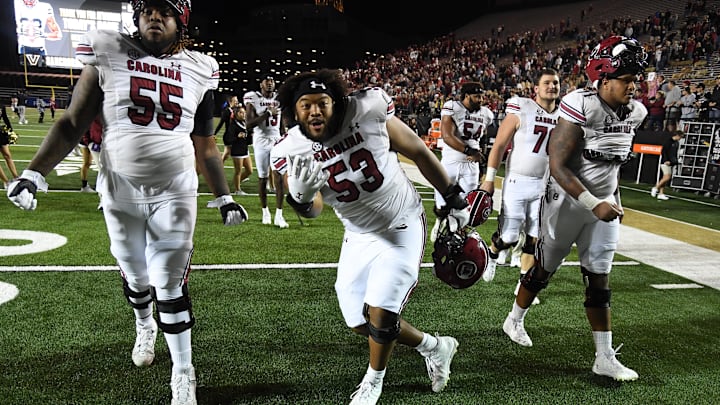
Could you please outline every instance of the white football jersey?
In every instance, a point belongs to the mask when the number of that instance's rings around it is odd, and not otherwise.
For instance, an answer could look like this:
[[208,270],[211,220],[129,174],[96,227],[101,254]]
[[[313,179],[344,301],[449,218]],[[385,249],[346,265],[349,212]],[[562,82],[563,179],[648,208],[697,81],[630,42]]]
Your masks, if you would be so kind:
[[548,140],[556,124],[559,112],[558,107],[552,112],[547,112],[531,98],[521,97],[511,97],[506,104],[506,115],[513,114],[518,116],[520,123],[512,138],[512,148],[507,158],[506,165],[506,172],[536,178],[544,178],[548,169],[548,159],[547,148]]
[[621,165],[629,158],[636,129],[641,125],[647,114],[647,109],[640,101],[631,99],[629,105],[621,107],[619,112],[614,111],[604,102],[600,98],[595,89],[578,89],[563,97],[560,104],[560,117],[579,126],[584,130],[583,151],[573,170],[583,184],[592,194],[601,199],[611,196],[617,188],[618,174]]
[[277,108],[278,112],[275,116],[271,116],[265,121],[253,128],[253,143],[259,143],[270,148],[277,140],[281,136],[280,131],[281,115],[279,103],[275,98],[275,94],[268,98],[264,97],[260,91],[249,91],[243,97],[243,103],[245,106],[249,105],[253,106],[258,116],[264,114],[269,107],[274,106]]
[[18,32],[18,43],[19,47],[45,48],[45,35],[47,19],[54,16],[53,7],[48,3],[39,1],[33,6],[26,6],[23,1],[15,0],[16,20],[16,24]]
[[401,167],[397,153],[391,150],[389,137],[385,123],[395,114],[393,100],[380,88],[368,88],[350,93],[347,111],[339,133],[323,143],[315,142],[305,137],[298,125],[294,126],[274,146],[271,153],[271,166],[284,174],[287,168],[286,157],[310,154],[330,173],[329,180],[320,190],[325,203],[331,206],[348,230],[361,233],[379,231],[401,225],[406,217],[417,217],[423,210],[419,194]]
[[[456,134],[466,145],[479,150],[481,138],[486,135],[487,129],[493,122],[494,118],[494,114],[489,108],[482,106],[478,111],[472,112],[468,111],[460,101],[447,100],[441,110],[441,116],[451,115],[459,133]],[[462,151],[458,151],[450,147],[442,147],[442,158],[451,160],[466,161],[467,157]]]
[[100,30],[86,33],[86,41],[81,42],[76,49],[76,58],[84,64],[96,67],[99,72],[99,84],[105,94],[102,109],[104,128],[102,154],[103,170],[131,179],[149,192],[150,188],[156,189],[152,194],[160,194],[163,190],[177,191],[168,180],[195,167],[194,147],[190,135],[193,129],[196,110],[207,92],[217,89],[219,76],[218,64],[214,58],[194,51],[185,50],[173,55],[158,57],[148,54],[136,40],[114,31]]

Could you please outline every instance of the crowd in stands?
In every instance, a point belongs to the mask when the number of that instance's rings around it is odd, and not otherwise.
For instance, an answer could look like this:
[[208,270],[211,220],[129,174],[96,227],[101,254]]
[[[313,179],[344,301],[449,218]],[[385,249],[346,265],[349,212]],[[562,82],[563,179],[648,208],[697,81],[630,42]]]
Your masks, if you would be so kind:
[[682,15],[668,11],[657,11],[642,21],[628,17],[588,24],[593,12],[592,6],[582,11],[580,21],[585,22],[584,29],[572,24],[569,17],[542,30],[508,34],[503,40],[504,26],[491,30],[487,38],[460,39],[451,34],[436,38],[427,43],[356,62],[353,68],[344,70],[345,78],[355,87],[380,86],[394,98],[398,115],[405,120],[415,118],[419,134],[426,133],[431,119],[440,117],[440,109],[445,101],[458,96],[460,86],[468,80],[482,83],[486,91],[486,104],[494,113],[498,122],[504,118],[505,100],[515,95],[533,97],[533,76],[544,67],[553,67],[562,74],[561,96],[585,84],[584,65],[593,46],[607,35],[623,35],[640,39],[648,52],[649,72],[640,79],[640,90],[637,94],[652,112],[644,128],[658,130],[669,129],[681,119],[719,120],[720,87],[714,83],[705,89],[703,79],[689,80],[674,84],[659,73],[671,63],[712,63],[720,48],[717,30],[720,25],[720,8],[707,9],[704,0],[689,0]]

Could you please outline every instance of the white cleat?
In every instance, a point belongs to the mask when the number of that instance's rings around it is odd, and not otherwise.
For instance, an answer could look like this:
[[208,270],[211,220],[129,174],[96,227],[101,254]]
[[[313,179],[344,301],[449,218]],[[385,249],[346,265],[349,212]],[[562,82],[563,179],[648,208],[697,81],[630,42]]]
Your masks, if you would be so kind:
[[619,354],[619,350],[622,346],[622,344],[616,349],[601,353],[596,353],[596,357],[592,369],[595,374],[612,378],[617,381],[633,381],[638,379],[639,375],[633,370],[621,364],[615,356]]
[[349,405],[375,405],[379,399],[382,392],[382,381],[378,382],[375,382],[364,380],[357,386],[357,390],[353,392],[350,397],[352,400]]
[[517,255],[513,254],[511,258],[510,266],[513,267],[517,267],[517,268],[521,267],[521,258],[519,254]]
[[276,215],[274,221],[274,225],[280,228],[284,229],[289,227],[289,225],[282,216],[278,215]]
[[196,394],[196,378],[194,368],[195,367],[191,366],[183,372],[179,373],[173,372],[171,380],[172,400],[170,405],[197,405]]
[[432,391],[437,393],[442,391],[445,388],[450,377],[450,366],[459,344],[455,338],[447,336],[442,337],[438,336],[438,344],[425,359],[427,371],[432,383]]
[[154,350],[158,329],[157,323],[152,319],[152,325],[148,328],[144,328],[136,327],[136,339],[132,354],[132,359],[135,365],[139,367],[146,367],[151,365],[155,356]]
[[268,225],[272,224],[272,220],[270,212],[268,211],[263,210],[262,217],[262,224],[264,225]]
[[485,270],[482,274],[482,278],[485,282],[489,283],[490,282],[494,279],[496,271],[496,264],[497,266],[496,260],[489,257],[488,256],[487,266]]
[[524,323],[522,320],[518,320],[512,317],[511,313],[509,313],[503,325],[503,330],[510,338],[514,342],[522,346],[528,347],[532,347],[532,341],[527,333],[524,328]]
[[505,249],[498,252],[498,257],[496,260],[496,264],[499,265],[503,266],[507,264],[507,255],[508,251],[509,250]]

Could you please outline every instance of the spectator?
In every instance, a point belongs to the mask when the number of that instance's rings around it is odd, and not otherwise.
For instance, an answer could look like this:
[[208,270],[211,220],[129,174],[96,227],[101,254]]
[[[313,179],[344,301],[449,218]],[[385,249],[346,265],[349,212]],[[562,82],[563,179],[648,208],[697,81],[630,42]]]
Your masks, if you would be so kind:
[[666,110],[666,114],[667,125],[676,125],[681,115],[680,104],[681,92],[680,87],[677,86],[675,80],[668,80],[668,90],[665,94],[665,98],[663,106]]
[[696,100],[695,105],[697,113],[697,120],[703,122],[709,122],[709,94],[705,90],[705,85],[701,81],[696,87]]
[[716,78],[716,83],[709,95],[708,100],[708,110],[709,114],[708,118],[710,122],[720,122],[720,77]]
[[663,91],[658,91],[656,97],[650,97],[646,106],[648,110],[648,116],[646,124],[646,129],[654,131],[659,131],[663,129],[663,124],[665,117],[665,95]]
[[686,121],[693,121],[696,117],[696,106],[695,108],[696,97],[694,93],[692,93],[690,87],[684,87],[682,90],[682,95],[679,103],[681,110],[681,120]]

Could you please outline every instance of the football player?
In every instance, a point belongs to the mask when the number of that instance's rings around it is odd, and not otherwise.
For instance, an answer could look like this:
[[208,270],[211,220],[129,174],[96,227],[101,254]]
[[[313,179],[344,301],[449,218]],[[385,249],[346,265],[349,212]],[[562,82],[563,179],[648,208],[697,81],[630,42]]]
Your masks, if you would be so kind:
[[[512,249],[518,242],[522,231],[527,234],[522,249],[520,272],[522,277],[534,264],[534,252],[536,239],[538,235],[540,199],[543,193],[548,165],[547,144],[558,117],[557,101],[559,96],[560,82],[558,73],[553,69],[546,68],[537,73],[534,85],[534,98],[513,96],[506,103],[506,115],[499,127],[495,141],[489,155],[486,175],[480,188],[494,194],[495,174],[509,145],[513,145],[507,156],[505,166],[506,170],[502,190],[502,206],[498,220],[498,228],[492,237],[489,254],[488,268],[483,274],[484,281],[489,282],[493,279],[499,251]],[[537,297],[533,303],[540,303]]]
[[188,282],[197,210],[198,167],[216,197],[212,202],[219,210],[225,225],[235,225],[247,220],[247,212],[230,197],[219,152],[213,137],[213,91],[218,87],[219,69],[215,58],[187,49],[190,6],[189,0],[133,0],[134,22],[139,30],[131,36],[108,30],[91,31],[76,50],[76,56],[85,65],[74,89],[73,100],[65,114],[54,123],[36,154],[20,178],[10,184],[7,197],[18,207],[27,210],[36,209],[35,191],[48,191],[45,176],[73,149],[98,113],[103,119],[104,131],[97,188],[102,194],[103,210],[110,241],[110,250],[121,268],[124,295],[135,313],[136,342],[132,352],[132,361],[139,367],[149,366],[155,358],[154,347],[158,328],[164,333],[172,364],[171,388],[173,405],[196,405],[196,379],[192,361],[191,330],[195,322],[188,287]]
[[458,346],[457,340],[449,336],[433,336],[418,330],[400,316],[418,280],[419,266],[422,261],[427,234],[425,215],[420,196],[399,164],[398,152],[412,160],[432,185],[443,192],[445,217],[449,230],[457,230],[467,224],[469,216],[462,190],[452,182],[438,160],[417,135],[397,117],[391,97],[380,88],[368,88],[348,93],[346,81],[337,70],[324,69],[317,72],[305,72],[287,79],[279,89],[278,100],[286,117],[294,117],[295,124],[271,151],[272,168],[288,175],[288,203],[301,216],[311,218],[320,214],[324,203],[332,206],[345,228],[335,286],[340,308],[346,323],[353,331],[367,338],[370,354],[368,370],[353,395],[351,404],[375,404],[380,396],[387,365],[396,342],[415,348],[425,359],[433,391],[438,392],[445,388],[450,374],[450,364]]
[[15,0],[16,22],[19,51],[20,54],[38,54],[44,56],[46,55],[45,40],[57,41],[62,39],[62,31],[56,20],[53,8],[50,3],[33,0]]
[[[270,169],[270,151],[284,129],[280,106],[276,99],[275,82],[273,76],[265,76],[260,85],[260,91],[251,91],[246,93],[243,98],[243,103],[246,108],[246,126],[252,133],[253,150],[258,178],[258,192],[262,208],[262,224],[273,224],[281,228],[289,228],[288,224],[283,217],[284,179]],[[276,209],[274,222],[267,204],[268,182],[274,183],[276,203]],[[275,176],[270,181],[269,176]]]
[[612,347],[610,271],[619,236],[620,220],[623,214],[619,193],[618,180],[620,167],[629,159],[635,131],[647,116],[647,109],[640,101],[632,99],[636,86],[635,81],[647,64],[645,50],[637,40],[620,36],[611,36],[601,41],[591,52],[585,70],[592,87],[575,90],[564,96],[560,102],[558,122],[548,143],[549,167],[550,176],[544,197],[541,201],[541,225],[535,255],[535,264],[524,276],[512,308],[503,325],[503,329],[513,342],[529,347],[533,344],[524,327],[524,318],[538,292],[547,287],[550,278],[576,243],[585,290],[584,309],[592,331],[596,355],[592,370],[597,375],[607,376],[619,381],[629,381],[638,379],[638,373],[617,361],[617,350]]
[[[467,82],[460,87],[460,101],[448,100],[443,106],[441,112],[441,134],[444,144],[442,151],[441,163],[450,177],[466,192],[477,189],[480,177],[480,165],[486,161],[480,146],[480,142],[487,132],[487,128],[494,123],[494,114],[489,108],[482,105],[484,94],[484,90],[479,82]],[[434,196],[436,209],[446,205],[442,195],[444,190],[435,189]],[[441,221],[437,217],[429,238],[434,242],[436,239]]]

